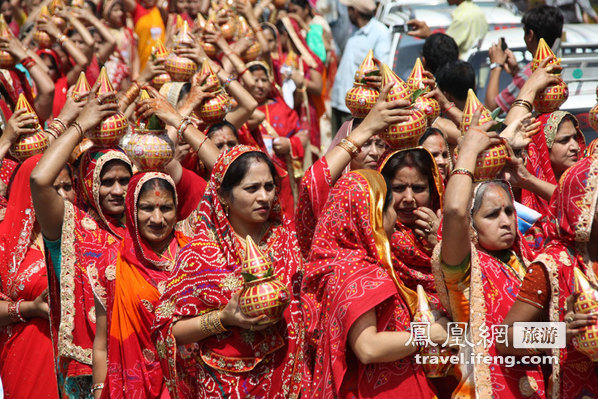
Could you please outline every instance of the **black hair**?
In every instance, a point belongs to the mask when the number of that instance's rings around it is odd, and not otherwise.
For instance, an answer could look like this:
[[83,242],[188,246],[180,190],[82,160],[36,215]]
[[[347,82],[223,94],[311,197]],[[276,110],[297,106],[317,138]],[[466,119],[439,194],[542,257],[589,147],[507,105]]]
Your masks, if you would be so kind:
[[440,129],[432,127],[428,127],[424,133],[419,140],[417,144],[421,146],[427,139],[428,138],[432,136],[440,136],[444,139],[446,140],[444,136],[444,135]]
[[230,165],[223,179],[219,192],[220,195],[226,196],[230,196],[234,187],[240,183],[246,175],[252,161],[256,162],[265,162],[269,169],[276,185],[279,186],[279,176],[272,162],[268,156],[262,152],[258,151],[251,151],[253,152],[248,152],[241,155]]
[[[434,162],[428,152],[422,149],[414,149],[410,150],[401,151],[392,156],[385,164],[381,172],[384,178],[391,182],[400,168],[407,166],[415,168],[418,172],[426,178],[430,193],[436,191],[433,172],[432,172],[435,168]],[[440,204],[433,204],[432,208],[437,208]],[[432,201],[435,197],[431,195]]]
[[303,9],[308,9],[309,11],[309,15],[312,16],[313,16],[313,11],[311,5],[310,5],[308,0],[290,0],[290,2],[288,3],[296,5],[302,8]]
[[389,179],[385,177],[384,178],[386,186],[386,192],[384,200],[383,209],[383,213],[384,211],[385,213],[392,201],[393,196],[392,185]]
[[140,188],[138,196],[137,201],[138,202],[142,195],[151,190],[160,189],[164,190],[170,193],[176,206],[176,195],[174,187],[167,181],[161,178],[152,178],[144,183]]
[[536,39],[544,38],[548,46],[552,47],[557,39],[562,36],[562,32],[564,20],[563,14],[558,8],[545,5],[541,5],[527,11],[522,18],[522,22],[525,34],[530,31],[534,32]]
[[224,121],[214,124],[208,129],[207,134],[208,137],[211,138],[212,134],[217,131],[223,128],[224,127],[228,127],[233,132],[234,136],[238,139],[238,132],[235,126],[231,123],[225,120],[222,120]]
[[60,72],[58,68],[58,66],[56,62],[56,59],[50,55],[48,54],[42,53],[38,56],[43,59],[46,58],[50,59],[53,69],[57,71],[58,72]]
[[460,60],[455,60],[447,63],[438,70],[436,74],[436,80],[440,89],[452,95],[453,98],[460,101],[466,101],[468,90],[471,89],[475,91],[475,71],[470,63]]
[[284,33],[282,32],[287,32],[287,30],[283,23],[282,19],[278,19],[275,25],[280,34]]
[[265,66],[259,63],[256,64],[252,65],[247,69],[252,73],[259,70],[260,70],[266,73],[267,77],[269,75],[268,70]]
[[453,38],[443,33],[434,33],[425,40],[422,50],[422,55],[425,59],[426,69],[435,75],[439,68],[449,62],[458,60],[459,56],[458,46]]
[[265,23],[263,23],[260,25],[263,30],[269,30],[275,38],[278,36],[278,32],[276,31],[274,27],[269,24]]
[[100,173],[100,181],[108,170],[108,169],[114,165],[121,164],[125,166],[131,175],[132,175],[132,171],[131,166],[122,160],[120,159],[112,159],[104,164]]
[[191,83],[189,82],[185,82],[181,87],[177,100],[177,104],[187,96],[190,91],[191,87]]

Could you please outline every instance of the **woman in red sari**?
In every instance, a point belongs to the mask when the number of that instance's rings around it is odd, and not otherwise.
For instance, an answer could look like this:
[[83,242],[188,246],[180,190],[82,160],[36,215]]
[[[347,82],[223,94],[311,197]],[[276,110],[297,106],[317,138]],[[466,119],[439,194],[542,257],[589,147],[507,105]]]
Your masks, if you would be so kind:
[[[282,216],[276,196],[277,178],[274,166],[264,153],[250,147],[238,146],[221,155],[215,166],[203,200],[198,210],[198,228],[192,242],[180,252],[177,264],[169,280],[156,312],[155,332],[157,340],[157,351],[163,366],[167,384],[172,398],[243,398],[248,397],[271,398],[298,398],[303,356],[301,341],[302,320],[299,299],[301,261],[295,237],[288,220]],[[272,260],[274,273],[289,289],[291,301],[280,322],[264,326],[257,325],[261,318],[249,318],[243,315],[238,305],[239,290],[242,286],[241,265],[246,257],[245,238],[250,235],[262,252]],[[201,326],[206,322],[212,323],[207,331]]]
[[172,269],[177,253],[189,242],[189,238],[174,229],[177,218],[177,196],[174,181],[165,173],[145,172],[134,175],[129,183],[126,198],[126,233],[117,253],[106,254],[98,265],[97,275],[90,276],[96,298],[96,331],[93,360],[95,397],[113,398],[126,393],[125,397],[140,397],[155,398],[168,395],[154,342],[151,338],[151,328],[154,321],[154,311]]
[[[550,234],[551,241],[542,251],[529,268],[516,301],[503,323],[511,326],[513,322],[532,322],[549,320],[555,322],[565,322],[567,326],[567,347],[563,349],[554,349],[552,354],[558,356],[558,363],[554,364],[551,377],[553,397],[567,399],[586,397],[590,398],[598,397],[598,376],[596,363],[591,361],[586,355],[576,350],[571,343],[571,338],[587,326],[598,323],[598,314],[577,314],[572,311],[574,279],[574,268],[583,272],[594,286],[598,286],[596,263],[598,259],[598,215],[596,211],[598,184],[598,162],[595,158],[589,157],[580,161],[563,173],[550,204],[550,214],[554,221]],[[501,353],[520,355],[520,350],[500,345]],[[509,340],[513,331],[509,328]]]
[[[392,268],[389,240],[396,218],[393,205],[394,199],[388,184],[377,171],[359,170],[344,175],[333,188],[318,222],[302,286],[302,299],[306,325],[306,359],[304,379],[304,396],[310,398],[359,397],[394,398],[398,397],[435,398],[434,392],[428,384],[422,366],[416,363],[411,355],[418,350],[410,341],[410,321],[416,310],[417,298],[414,292],[406,287]],[[432,342],[443,344],[447,334],[441,324],[433,323],[430,328]]]
[[[557,110],[551,113],[541,115],[536,119],[541,122],[541,131],[533,136],[528,148],[528,158],[526,167],[530,173],[541,180],[552,184],[555,188],[560,177],[565,170],[584,156],[585,142],[583,134],[579,128],[579,124],[576,118],[569,112]],[[523,189],[521,201],[524,205],[537,211],[546,216],[548,211],[548,202],[550,197],[542,197],[535,193]]]
[[36,156],[25,161],[18,169],[11,183],[6,217],[0,225],[0,326],[0,373],[6,398],[59,398],[54,371],[52,342],[50,338],[50,327],[48,321],[48,307],[46,300],[48,286],[43,244],[32,203],[29,179],[31,172],[39,160],[40,156]]
[[[528,265],[533,256],[517,229],[517,220],[510,187],[505,181],[493,180],[481,183],[474,188],[473,175],[477,156],[489,146],[500,142],[500,138],[494,132],[486,132],[478,127],[471,127],[461,142],[457,162],[448,182],[444,198],[444,211],[441,246],[437,246],[433,261],[436,275],[436,287],[441,301],[459,327],[471,344],[460,346],[460,352],[468,359],[472,356],[493,356],[497,354],[492,327],[502,324],[518,293]],[[493,360],[490,364],[483,362],[458,365],[456,372],[461,381],[452,397],[507,398],[546,398],[546,392],[542,371],[539,365],[508,365],[500,361]]]
[[103,103],[107,96],[102,94],[97,102],[94,92],[76,119],[69,127],[45,152],[31,175],[31,191],[37,218],[44,236],[49,284],[50,320],[60,398],[75,398],[90,397],[91,381],[92,348],[95,331],[94,298],[87,272],[93,268],[101,255],[118,242],[116,234],[124,234],[124,229],[116,223],[112,223],[106,215],[124,213],[124,199],[123,184],[125,189],[131,174],[131,164],[123,153],[115,150],[103,150],[87,154],[83,162],[91,168],[80,178],[83,186],[89,188],[80,192],[83,201],[89,201],[89,213],[59,196],[52,185],[67,162],[72,151],[82,138],[83,133],[95,127],[100,121],[118,110],[118,104]]
[[436,307],[440,308],[431,267],[431,259],[434,246],[438,243],[437,233],[440,225],[440,219],[442,206],[443,182],[433,157],[426,149],[419,147],[410,149],[396,151],[385,157],[380,166],[381,173],[391,184],[397,216],[394,232],[391,239],[391,247],[393,258],[393,266],[406,286],[414,291],[420,283]]

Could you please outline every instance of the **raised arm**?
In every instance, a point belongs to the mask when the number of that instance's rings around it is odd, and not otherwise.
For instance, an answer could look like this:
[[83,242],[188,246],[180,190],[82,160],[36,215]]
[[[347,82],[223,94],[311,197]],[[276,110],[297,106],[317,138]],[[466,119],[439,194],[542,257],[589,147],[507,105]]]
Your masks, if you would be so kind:
[[[381,90],[378,102],[372,109],[364,119],[361,124],[350,132],[347,139],[359,148],[374,135],[383,130],[393,123],[406,122],[412,111],[407,108],[411,103],[407,100],[398,100],[390,102],[386,102],[386,97],[392,86],[390,84]],[[345,167],[349,164],[352,158],[348,152],[339,146],[334,146],[325,156],[330,172],[332,181],[335,182],[340,176]]]
[[[45,66],[33,60],[32,62],[25,62],[25,66],[28,70],[35,83],[38,92],[33,104],[40,120],[44,121],[51,116],[54,93],[54,83],[48,74]],[[18,39],[11,35],[10,37],[4,37],[0,38],[0,48],[5,50],[12,54],[18,63],[30,58],[29,52],[21,43]]]
[[86,104],[77,118],[70,126],[46,151],[33,171],[30,178],[32,197],[37,219],[40,225],[42,232],[47,239],[53,241],[58,240],[61,236],[64,213],[64,201],[53,187],[53,183],[68,160],[73,150],[82,138],[83,133],[93,128],[103,119],[118,111],[118,104],[108,103],[101,103],[113,93],[102,94],[97,100],[95,96],[98,86],[96,85],[90,94]]
[[88,22],[97,29],[103,40],[103,42],[99,48],[97,54],[97,58],[99,65],[103,65],[108,59],[115,49],[117,44],[116,39],[105,24],[100,21],[89,9],[75,9],[72,10],[75,15],[82,20]]
[[[453,173],[449,179],[444,196],[441,256],[443,263],[454,266],[461,264],[470,252],[470,207],[473,185],[473,174],[475,169],[477,156],[487,148],[501,142],[496,132],[486,131],[494,124],[490,122],[481,127],[477,126],[479,119],[480,109],[474,115],[472,125],[459,145],[459,155]],[[454,173],[456,169],[465,173]]]

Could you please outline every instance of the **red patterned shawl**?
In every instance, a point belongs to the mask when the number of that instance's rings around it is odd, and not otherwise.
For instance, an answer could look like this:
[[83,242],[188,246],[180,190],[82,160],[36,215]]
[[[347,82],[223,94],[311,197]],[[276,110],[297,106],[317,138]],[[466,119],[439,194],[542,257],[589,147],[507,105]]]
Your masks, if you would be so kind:
[[[42,155],[38,155],[28,159],[21,165],[14,178],[5,220],[0,224],[0,299],[12,301],[22,300],[31,301],[38,297],[48,285],[41,236],[34,231],[37,223],[32,202],[29,177]],[[52,343],[50,337],[50,327],[48,321],[41,318],[33,318],[24,323],[15,323],[0,327],[0,373],[6,397],[23,398],[58,398],[58,392],[54,373]]]
[[219,398],[223,396],[234,398],[256,397],[263,398],[296,398],[299,393],[302,358],[302,319],[299,304],[299,293],[301,277],[301,262],[294,231],[289,229],[289,222],[281,218],[280,207],[276,201],[270,217],[270,225],[259,245],[260,249],[271,257],[275,274],[286,284],[292,294],[291,302],[284,314],[284,320],[260,332],[231,327],[225,333],[209,337],[197,343],[177,347],[172,332],[173,323],[185,317],[193,317],[225,306],[233,293],[243,286],[239,268],[244,257],[244,250],[238,241],[218,198],[218,191],[229,167],[239,156],[257,149],[244,146],[237,146],[220,156],[214,167],[204,198],[199,208],[197,232],[191,243],[180,252],[177,263],[156,311],[155,331],[158,351],[164,370],[167,386],[173,398],[201,397],[206,398]]
[[[530,173],[542,180],[556,185],[557,183],[552,167],[550,159],[550,152],[560,124],[564,117],[569,116],[575,121],[574,124],[578,132],[577,138],[580,148],[580,158],[585,150],[585,141],[576,118],[569,112],[557,110],[551,113],[546,113],[541,115],[537,118],[541,123],[541,132],[532,136],[532,141],[528,147],[528,158],[526,163],[526,167]],[[547,201],[535,194],[526,190],[522,190],[522,204],[545,215],[548,213],[548,201]]]
[[110,161],[115,160],[119,160],[125,163],[132,171],[132,164],[128,157],[121,151],[113,149],[95,148],[90,148],[81,157],[78,172],[80,185],[79,192],[81,200],[81,207],[86,210],[100,225],[102,229],[106,230],[119,239],[123,239],[125,232],[125,227],[122,221],[108,215],[104,215],[99,202],[99,188],[101,184],[100,178],[104,165]]
[[[564,173],[550,203],[550,214],[554,219],[553,229],[548,233],[552,241],[534,261],[541,264],[547,269],[552,293],[550,301],[549,316],[551,321],[563,321],[566,309],[566,300],[572,294],[574,286],[574,268],[580,268],[594,285],[598,285],[597,271],[588,257],[587,249],[598,198],[598,160],[589,156],[578,162]],[[596,365],[586,356],[569,345],[566,349],[553,351],[561,358],[559,364],[553,366],[553,398],[568,399],[583,397],[598,397],[598,379]]]
[[385,182],[379,172],[368,170],[360,170],[343,175],[333,188],[319,218],[302,287],[302,299],[306,324],[306,357],[304,376],[304,396],[309,398],[362,397],[392,398],[401,397],[425,398],[436,396],[428,384],[422,368],[410,356],[395,362],[364,365],[359,362],[348,346],[347,338],[350,328],[357,319],[372,308],[376,310],[378,331],[405,331],[409,329],[411,317],[415,310],[414,293],[406,288],[393,272],[389,242],[383,228],[383,207],[386,190]]

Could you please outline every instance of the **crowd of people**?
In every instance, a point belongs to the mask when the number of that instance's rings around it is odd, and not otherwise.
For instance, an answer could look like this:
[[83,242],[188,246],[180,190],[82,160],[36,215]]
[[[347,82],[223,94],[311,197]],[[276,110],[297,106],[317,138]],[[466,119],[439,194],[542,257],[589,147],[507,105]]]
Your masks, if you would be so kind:
[[[72,0],[0,0],[0,380],[5,398],[564,398],[598,398],[598,144],[586,144],[576,116],[556,108],[541,113],[537,100],[562,84],[559,61],[548,51],[562,35],[563,11],[547,4],[527,9],[522,19],[525,42],[535,61],[520,66],[511,51],[498,43],[489,50],[491,69],[484,105],[475,97],[475,70],[460,58],[489,28],[475,2],[450,0],[457,8],[447,32],[430,31],[425,21],[411,20],[408,34],[424,40],[417,85],[413,91],[385,65],[391,51],[390,30],[374,17],[377,5],[373,0],[342,0],[342,13],[335,1],[221,0]],[[562,346],[521,348],[513,346],[515,322],[562,322]],[[419,100],[436,104],[439,114],[422,114]],[[353,33],[340,20],[331,25],[326,17],[345,13]],[[500,91],[501,73],[511,74],[512,84]],[[460,359],[443,368],[438,365],[441,356]],[[418,130],[417,134],[401,145],[399,134]],[[360,88],[354,102],[344,99],[352,87]],[[509,356],[520,360],[511,364],[500,360]],[[491,336],[500,325],[504,334]]]

